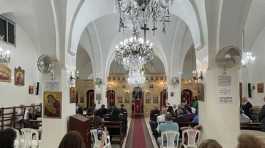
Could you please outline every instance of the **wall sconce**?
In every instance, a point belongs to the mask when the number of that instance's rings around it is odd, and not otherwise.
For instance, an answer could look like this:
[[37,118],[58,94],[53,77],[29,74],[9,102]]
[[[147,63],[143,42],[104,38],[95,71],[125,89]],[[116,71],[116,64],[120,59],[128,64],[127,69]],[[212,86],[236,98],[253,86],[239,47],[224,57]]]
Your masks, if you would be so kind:
[[11,57],[10,52],[11,54],[10,50],[4,48],[4,40],[3,42],[4,36],[0,36],[0,64],[9,64],[11,59]]
[[203,72],[201,71],[197,72],[199,71],[193,70],[192,72],[192,76],[193,80],[203,80]]
[[172,77],[171,83],[173,83],[171,84],[175,86],[179,84],[179,78],[177,77]]
[[74,74],[72,73],[71,72],[70,79],[70,84],[73,84],[75,81],[76,80],[80,79],[79,78],[79,71],[77,69]]

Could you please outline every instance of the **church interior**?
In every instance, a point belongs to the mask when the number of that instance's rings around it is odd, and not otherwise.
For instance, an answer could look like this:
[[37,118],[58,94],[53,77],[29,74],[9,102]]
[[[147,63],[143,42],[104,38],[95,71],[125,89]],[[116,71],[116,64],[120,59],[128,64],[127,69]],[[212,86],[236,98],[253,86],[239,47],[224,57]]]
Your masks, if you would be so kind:
[[257,0],[95,0],[0,0],[0,148],[160,148],[265,148],[265,93],[264,89],[265,77],[265,11],[265,1]]

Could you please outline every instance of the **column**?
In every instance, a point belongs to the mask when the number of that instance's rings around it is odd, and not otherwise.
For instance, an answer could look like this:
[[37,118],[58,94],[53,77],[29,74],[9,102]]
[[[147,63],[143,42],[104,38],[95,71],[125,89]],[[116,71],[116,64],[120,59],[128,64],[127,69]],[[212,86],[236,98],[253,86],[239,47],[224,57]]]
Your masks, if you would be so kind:
[[52,90],[49,90],[49,88],[47,85],[50,85],[47,82],[48,79],[46,78],[43,79],[43,86],[45,82],[47,84],[43,87],[42,91],[43,89],[42,95],[44,91],[61,91],[62,93],[62,101],[61,118],[55,119],[57,118],[43,118],[42,127],[42,140],[40,146],[43,148],[54,148],[58,147],[60,142],[63,137],[67,132],[67,123],[69,116],[74,115],[75,113],[75,104],[70,104],[70,96],[69,91],[70,87],[69,83],[70,73],[64,68],[58,68],[58,72],[54,72],[56,73],[54,84],[56,83],[58,84],[57,86],[53,86]]
[[167,81],[168,99],[168,103],[172,105],[179,105],[181,102],[181,77],[179,73],[177,76],[171,77],[173,78],[168,77],[169,79]]
[[[237,139],[240,133],[240,115],[239,106],[240,102],[239,97],[239,73],[237,68],[229,69],[224,75],[224,70],[216,67],[213,67],[206,72],[205,81],[205,101],[199,103],[199,122],[203,128],[203,139],[215,139],[220,142],[223,147],[228,148],[232,148],[236,147],[237,143]],[[226,86],[232,90],[230,96],[232,97],[231,102],[224,102],[219,98],[222,96],[219,91],[223,90],[218,83],[218,80],[220,83],[220,77],[218,78],[218,76],[223,75],[231,77],[231,86]]]
[[107,103],[106,92],[107,86],[105,85],[108,85],[103,83],[100,85],[95,85],[95,98],[96,108],[100,108],[102,104],[105,104],[106,107]]

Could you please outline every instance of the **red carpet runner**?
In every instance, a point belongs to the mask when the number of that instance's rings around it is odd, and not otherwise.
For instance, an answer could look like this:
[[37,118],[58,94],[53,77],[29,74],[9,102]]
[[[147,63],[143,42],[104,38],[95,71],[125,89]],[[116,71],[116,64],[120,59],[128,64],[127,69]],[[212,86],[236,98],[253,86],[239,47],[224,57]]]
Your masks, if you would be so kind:
[[143,118],[136,118],[132,120],[134,121],[133,131],[133,144],[132,142],[133,148],[147,148],[145,141],[144,127],[143,123],[144,125],[145,123]]

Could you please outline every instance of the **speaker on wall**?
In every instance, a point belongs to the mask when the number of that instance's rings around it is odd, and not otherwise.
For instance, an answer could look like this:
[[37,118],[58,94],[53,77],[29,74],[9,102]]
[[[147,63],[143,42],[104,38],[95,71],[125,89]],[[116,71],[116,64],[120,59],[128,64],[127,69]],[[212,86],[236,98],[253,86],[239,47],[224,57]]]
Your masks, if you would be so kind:
[[252,96],[252,90],[251,83],[248,83],[248,97],[251,98]]

